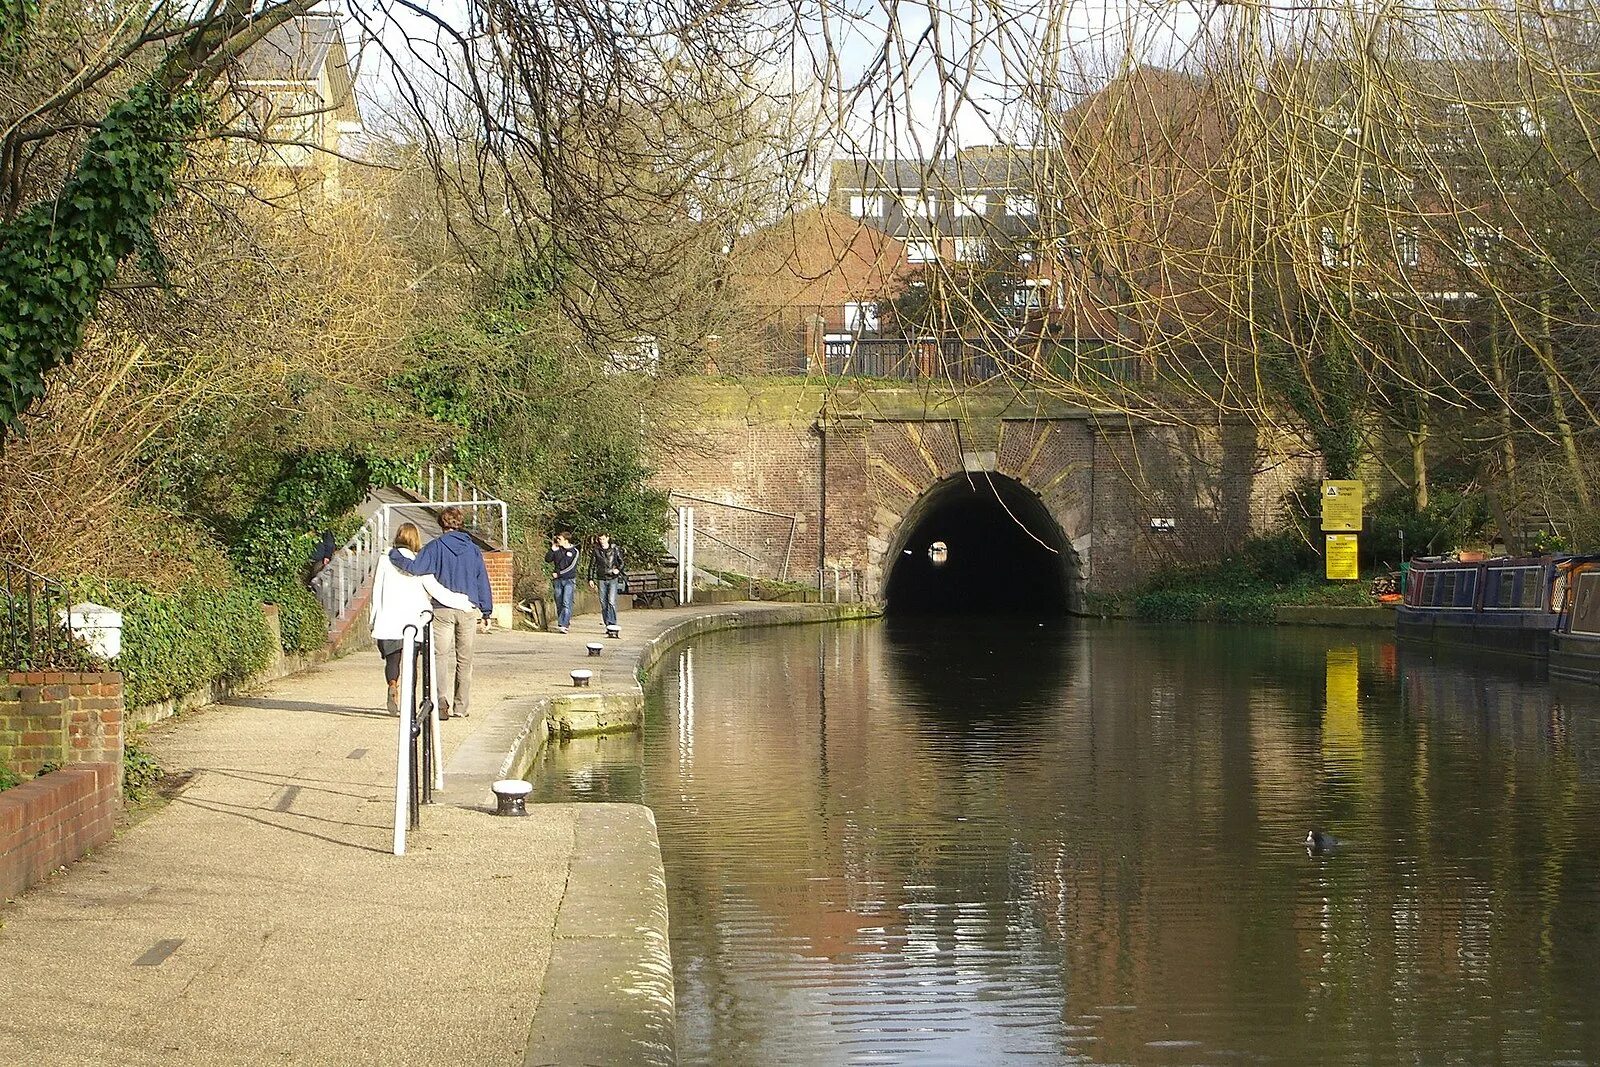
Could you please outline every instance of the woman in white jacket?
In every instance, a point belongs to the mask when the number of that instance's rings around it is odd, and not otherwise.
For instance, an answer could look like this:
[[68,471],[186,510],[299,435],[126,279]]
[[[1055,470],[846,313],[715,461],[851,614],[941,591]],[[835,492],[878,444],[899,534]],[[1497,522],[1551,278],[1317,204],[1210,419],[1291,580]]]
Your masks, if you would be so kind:
[[[416,637],[420,643],[426,615],[436,604],[468,611],[473,607],[467,596],[447,589],[430,576],[411,576],[396,568],[385,553],[379,562],[374,578],[370,608],[371,633],[385,662],[385,673],[388,689],[387,707],[392,714],[399,709],[399,682],[403,656],[403,640],[407,626],[417,627]],[[393,545],[410,559],[421,549],[420,532],[415,524],[405,523],[397,529]]]

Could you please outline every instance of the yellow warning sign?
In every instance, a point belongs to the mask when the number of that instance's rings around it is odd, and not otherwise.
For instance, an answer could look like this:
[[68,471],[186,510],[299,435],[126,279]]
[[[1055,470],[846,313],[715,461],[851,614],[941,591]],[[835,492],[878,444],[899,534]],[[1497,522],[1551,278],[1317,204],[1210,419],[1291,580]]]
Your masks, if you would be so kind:
[[1324,480],[1321,493],[1322,503],[1321,527],[1323,531],[1357,532],[1362,530],[1363,494],[1363,483],[1358,480]]
[[1356,534],[1329,533],[1325,535],[1326,577],[1330,580],[1359,580],[1358,539]]

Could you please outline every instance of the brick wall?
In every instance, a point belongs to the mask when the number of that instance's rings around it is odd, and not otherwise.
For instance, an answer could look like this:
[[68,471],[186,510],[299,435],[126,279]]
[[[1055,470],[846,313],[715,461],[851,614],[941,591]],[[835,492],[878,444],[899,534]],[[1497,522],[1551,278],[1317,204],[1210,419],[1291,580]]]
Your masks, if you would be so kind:
[[486,551],[484,557],[494,604],[493,613],[496,622],[503,627],[510,628],[513,620],[514,582],[513,553],[508,551]]
[[121,760],[116,763],[91,762],[68,766],[0,794],[0,901],[11,898],[46,877],[55,868],[80,858],[85,852],[111,839],[119,807]]
[[0,687],[0,761],[24,777],[34,775],[46,764],[64,765],[91,762],[122,766],[124,701],[121,673],[10,672]]
[[[827,484],[825,560],[857,575],[867,599],[881,596],[888,566],[935,484],[962,475],[968,462],[1012,479],[1038,495],[1074,555],[1078,579],[1089,592],[1115,592],[1133,586],[1154,570],[1176,563],[1217,559],[1235,549],[1244,538],[1274,526],[1277,499],[1295,478],[1314,473],[1315,464],[1291,438],[1273,438],[1246,423],[1166,425],[1064,407],[1028,412],[1020,402],[988,412],[970,398],[960,406],[917,395],[909,402],[888,389],[818,395],[796,387],[700,384],[680,403],[688,418],[652,432],[657,485],[666,490],[796,516],[794,543],[788,544],[789,521],[678,498],[696,507],[697,563],[767,577],[777,576],[787,554],[790,579],[813,581],[817,571],[824,464]],[[832,409],[854,406],[852,414],[821,414],[824,399]],[[1152,530],[1156,518],[1175,520],[1175,530]],[[959,406],[972,412],[959,420],[943,413]]]

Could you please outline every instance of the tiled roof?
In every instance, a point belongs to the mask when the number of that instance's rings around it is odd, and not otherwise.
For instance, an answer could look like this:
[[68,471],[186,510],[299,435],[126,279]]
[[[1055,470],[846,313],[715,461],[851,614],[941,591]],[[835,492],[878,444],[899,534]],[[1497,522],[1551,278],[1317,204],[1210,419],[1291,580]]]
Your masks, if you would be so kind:
[[319,78],[340,32],[339,19],[329,16],[304,16],[279,25],[240,58],[244,79],[251,81],[314,81]]

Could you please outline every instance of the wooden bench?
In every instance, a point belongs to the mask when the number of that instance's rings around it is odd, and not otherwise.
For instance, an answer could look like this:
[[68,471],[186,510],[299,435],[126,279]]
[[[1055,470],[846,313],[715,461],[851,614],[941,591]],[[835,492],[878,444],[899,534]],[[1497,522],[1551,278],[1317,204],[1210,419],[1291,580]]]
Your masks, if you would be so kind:
[[679,599],[676,574],[664,575],[656,570],[640,572],[628,572],[627,577],[627,595],[632,596],[634,607],[647,606],[658,606],[669,600],[674,605],[679,604]]

